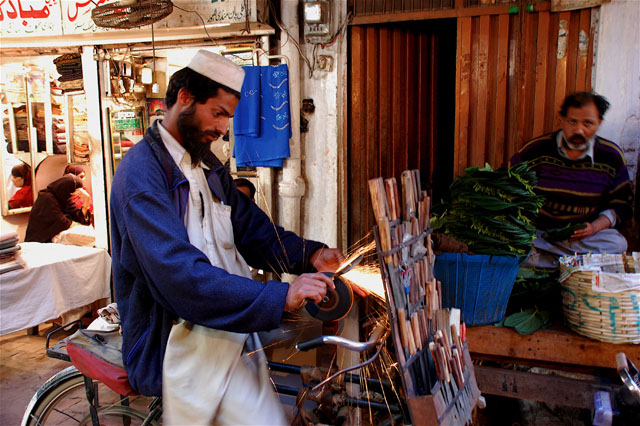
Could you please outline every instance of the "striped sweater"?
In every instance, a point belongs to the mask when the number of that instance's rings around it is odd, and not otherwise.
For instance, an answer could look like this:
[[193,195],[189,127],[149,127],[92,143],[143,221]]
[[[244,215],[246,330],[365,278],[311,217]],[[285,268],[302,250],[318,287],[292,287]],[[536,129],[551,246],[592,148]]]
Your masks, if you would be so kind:
[[569,224],[592,222],[606,209],[613,209],[617,215],[616,226],[621,225],[623,221],[631,217],[632,211],[632,185],[622,151],[615,143],[599,137],[595,139],[593,160],[589,157],[573,161],[566,158],[559,153],[556,141],[557,131],[535,139],[529,142],[509,160],[512,166],[526,160],[538,176],[538,185],[536,192],[545,197],[545,204],[540,210],[536,225],[538,229],[549,229],[562,227]]

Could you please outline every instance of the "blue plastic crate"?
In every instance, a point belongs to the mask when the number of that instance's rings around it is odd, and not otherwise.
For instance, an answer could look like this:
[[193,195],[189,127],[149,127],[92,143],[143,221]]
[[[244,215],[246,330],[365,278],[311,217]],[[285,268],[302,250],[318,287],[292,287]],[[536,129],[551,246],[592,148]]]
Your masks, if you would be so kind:
[[506,308],[520,264],[521,258],[505,256],[471,255],[456,253],[443,253],[435,257],[434,275],[442,284],[442,304],[444,308],[452,307],[459,308],[464,322],[470,325],[490,324],[501,320],[504,316]]

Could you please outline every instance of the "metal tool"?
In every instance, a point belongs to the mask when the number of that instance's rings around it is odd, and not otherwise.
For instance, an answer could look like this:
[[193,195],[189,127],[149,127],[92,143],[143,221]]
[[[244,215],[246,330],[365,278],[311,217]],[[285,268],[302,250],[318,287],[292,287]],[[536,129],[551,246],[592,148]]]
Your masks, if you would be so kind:
[[335,276],[339,276],[345,274],[351,270],[360,263],[363,259],[363,253],[358,255],[353,255],[346,260],[335,272]]
[[616,354],[616,358],[617,370],[624,384],[630,392],[636,399],[636,403],[640,403],[640,371],[636,367],[626,356],[623,352]]
[[353,301],[353,293],[351,287],[341,279],[336,274],[328,272],[322,272],[332,279],[335,286],[335,290],[327,287],[327,291],[325,296],[321,302],[316,304],[310,301],[304,306],[311,316],[322,321],[336,321],[343,318],[350,311]]
[[363,254],[355,255],[347,259],[338,269],[335,273],[322,272],[332,279],[336,289],[327,288],[327,293],[321,302],[317,304],[309,300],[305,307],[311,316],[322,321],[336,321],[345,317],[351,308],[353,301],[353,292],[349,284],[346,283],[338,277],[351,270],[363,260]]

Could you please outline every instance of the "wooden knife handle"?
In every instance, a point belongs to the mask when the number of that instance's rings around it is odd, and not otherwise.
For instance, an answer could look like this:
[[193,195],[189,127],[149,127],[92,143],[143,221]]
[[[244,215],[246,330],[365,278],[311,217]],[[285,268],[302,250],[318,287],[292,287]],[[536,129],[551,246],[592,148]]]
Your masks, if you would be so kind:
[[[380,241],[382,248],[382,252],[387,252],[391,250],[392,246],[391,242],[391,238],[388,217],[384,216],[377,219],[379,234]],[[391,256],[388,255],[384,257],[385,263],[389,264],[391,261]]]
[[398,217],[398,213],[396,208],[397,204],[395,198],[396,195],[393,186],[393,182],[391,178],[389,178],[384,180],[385,187],[387,200],[387,204],[389,208],[389,215],[390,221],[395,221]]
[[368,182],[370,195],[375,218],[377,219],[384,216],[389,216],[389,209],[387,205],[387,201],[385,192],[383,179],[380,177],[368,180]]

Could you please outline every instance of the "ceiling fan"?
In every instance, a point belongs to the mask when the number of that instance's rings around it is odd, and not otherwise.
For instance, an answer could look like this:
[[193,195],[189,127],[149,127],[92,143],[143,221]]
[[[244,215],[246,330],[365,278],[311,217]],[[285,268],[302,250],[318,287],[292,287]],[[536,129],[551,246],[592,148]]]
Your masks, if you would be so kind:
[[169,0],[122,0],[96,6],[92,11],[91,15],[94,23],[100,27],[120,29],[129,29],[152,24],[164,18],[173,12],[173,3]]

